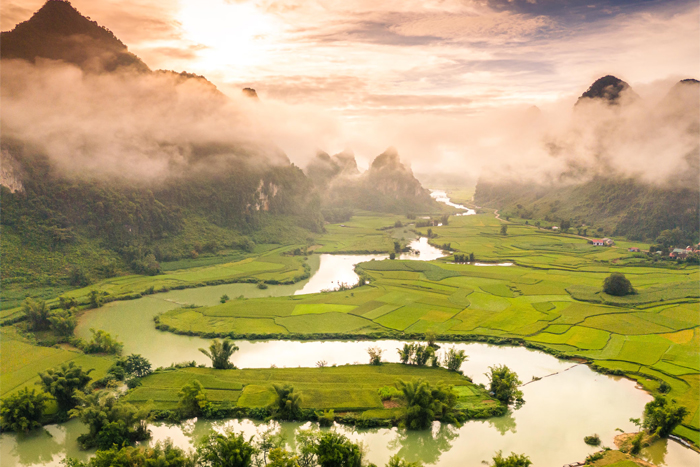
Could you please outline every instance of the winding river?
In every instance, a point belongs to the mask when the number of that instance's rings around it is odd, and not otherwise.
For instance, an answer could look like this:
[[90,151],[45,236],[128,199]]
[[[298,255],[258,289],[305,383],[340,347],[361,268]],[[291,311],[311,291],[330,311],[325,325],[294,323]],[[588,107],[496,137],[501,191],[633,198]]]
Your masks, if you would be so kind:
[[[505,364],[517,372],[521,380],[529,383],[522,386],[526,404],[503,417],[467,422],[461,428],[436,423],[431,431],[413,432],[391,428],[362,430],[341,426],[333,427],[368,445],[370,461],[382,466],[397,452],[410,461],[420,460],[427,466],[476,466],[491,458],[495,451],[527,453],[535,466],[556,467],[582,460],[596,450],[583,442],[583,436],[599,433],[604,445],[611,446],[617,429],[633,431],[629,418],[640,416],[651,396],[626,379],[597,374],[584,365],[557,359],[544,353],[522,348],[459,343],[453,346],[465,350],[469,358],[461,369],[477,383],[487,383],[485,373],[490,365]],[[358,278],[352,269],[357,262],[386,259],[386,255],[312,255],[309,260],[312,267],[312,278],[293,285],[275,286],[260,291],[254,284],[232,284],[174,291],[147,296],[137,300],[114,302],[83,315],[76,330],[78,336],[87,337],[90,328],[104,329],[123,340],[125,354],[138,353],[148,358],[156,367],[184,361],[209,362],[197,349],[210,345],[206,339],[161,332],[154,328],[152,316],[185,304],[215,305],[221,295],[253,297],[276,296],[317,292],[356,282]],[[239,367],[313,367],[319,359],[337,365],[367,362],[366,348],[372,345],[384,349],[384,361],[398,361],[397,349],[404,342],[387,340],[372,342],[339,341],[317,342],[278,341],[236,342],[240,349],[231,360]],[[3,466],[58,466],[66,455],[86,460],[93,454],[79,450],[75,439],[87,429],[80,422],[73,420],[65,424],[48,426],[27,436],[8,434],[0,435],[0,458]],[[251,435],[271,427],[280,430],[292,448],[297,431],[313,424],[255,422],[248,420],[201,421],[192,420],[180,425],[151,424],[153,437],[148,443],[171,438],[179,447],[188,448],[211,429],[233,428]],[[644,457],[660,466],[681,467],[700,465],[700,455],[674,442],[664,440],[644,450]],[[444,255],[421,237],[410,244],[420,255],[402,256],[402,259],[430,260]],[[438,201],[449,200],[444,192],[432,191]],[[452,203],[453,207],[469,209]]]

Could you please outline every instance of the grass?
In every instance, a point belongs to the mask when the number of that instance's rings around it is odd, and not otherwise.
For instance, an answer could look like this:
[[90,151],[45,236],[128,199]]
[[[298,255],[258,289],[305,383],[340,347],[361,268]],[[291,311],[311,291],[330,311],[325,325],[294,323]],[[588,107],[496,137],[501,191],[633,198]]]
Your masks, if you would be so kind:
[[41,347],[33,344],[18,334],[15,327],[2,327],[0,334],[0,382],[0,397],[5,397],[20,390],[25,387],[34,388],[39,380],[38,373],[71,362],[86,369],[95,369],[91,374],[93,379],[99,379],[105,376],[109,367],[113,364],[114,359],[109,357],[86,355],[78,351],[49,347]]
[[453,385],[457,390],[460,402],[468,403],[474,406],[488,406],[493,404],[484,390],[472,384],[460,374],[441,369],[395,364],[384,364],[380,366],[360,365],[350,365],[322,368],[286,368],[227,370],[216,370],[204,368],[190,368],[159,371],[143,379],[143,385],[132,390],[125,396],[125,400],[138,404],[152,401],[155,409],[172,408],[172,404],[178,400],[177,394],[181,387],[193,380],[200,380],[212,402],[228,401],[240,407],[251,408],[265,407],[274,401],[273,383],[290,384],[302,395],[302,407],[312,409],[333,409],[337,411],[355,411],[364,412],[366,417],[387,418],[382,402],[377,392],[378,388],[394,385],[396,381],[423,377],[434,384],[440,381]]
[[[700,309],[697,290],[700,267],[658,268],[625,265],[631,255],[623,248],[594,248],[579,237],[513,224],[505,237],[499,234],[500,222],[488,215],[451,218],[448,226],[432,228],[437,237],[432,243],[450,243],[462,252],[475,252],[477,261],[514,262],[514,266],[483,267],[466,264],[449,264],[449,258],[430,262],[400,261],[371,261],[358,265],[370,278],[370,285],[347,291],[272,299],[268,298],[233,301],[223,305],[188,310],[187,318],[205,332],[246,328],[243,318],[267,318],[285,328],[288,336],[302,335],[308,338],[329,338],[335,336],[400,337],[434,331],[444,340],[488,336],[525,340],[566,356],[587,358],[605,368],[633,376],[643,374],[658,382],[658,377],[675,383],[671,396],[681,398],[692,413],[683,422],[688,429],[698,429],[698,396],[688,392],[700,374]],[[603,279],[616,270],[625,274],[640,293],[620,300],[600,293]],[[161,322],[176,330],[184,330],[182,311],[174,310],[161,315]],[[382,224],[374,215],[358,219],[366,229]],[[386,216],[383,225],[390,225],[393,218]],[[340,233],[334,232],[330,237],[338,242]],[[215,316],[215,324],[207,324]]]
[[[698,289],[700,270],[697,266],[654,267],[637,261],[623,246],[607,248],[593,247],[580,237],[517,224],[509,224],[508,235],[499,235],[501,223],[489,213],[451,218],[448,226],[432,227],[434,244],[450,243],[460,253],[474,253],[478,262],[513,262],[514,266],[481,266],[451,263],[450,258],[428,262],[406,261],[372,261],[357,265],[370,279],[370,285],[346,291],[277,298],[253,298],[198,308],[170,310],[159,317],[161,328],[183,333],[243,337],[293,337],[309,339],[348,338],[406,338],[434,330],[442,340],[496,339],[505,338],[541,347],[562,356],[585,358],[610,371],[623,372],[654,392],[662,379],[672,387],[670,395],[683,403],[690,412],[679,432],[700,433],[700,296]],[[195,287],[209,283],[243,281],[292,281],[304,272],[304,258],[283,255],[290,245],[279,247],[258,247],[253,256],[219,264],[182,261],[187,268],[175,268],[157,277],[127,276],[107,280],[69,294],[83,298],[92,288],[110,293],[114,297],[143,292],[147,288]],[[385,252],[393,249],[393,240],[402,233],[390,227],[402,217],[359,212],[346,225],[327,225],[328,232],[316,239],[315,252]],[[622,299],[601,293],[602,281],[612,272],[625,273],[639,293]],[[247,383],[237,402],[265,398],[266,380]],[[369,403],[358,395],[347,398],[350,407]],[[0,319],[17,317],[17,310],[3,310]],[[331,396],[318,391],[313,400],[324,401]],[[59,359],[69,357],[59,349],[51,349]]]

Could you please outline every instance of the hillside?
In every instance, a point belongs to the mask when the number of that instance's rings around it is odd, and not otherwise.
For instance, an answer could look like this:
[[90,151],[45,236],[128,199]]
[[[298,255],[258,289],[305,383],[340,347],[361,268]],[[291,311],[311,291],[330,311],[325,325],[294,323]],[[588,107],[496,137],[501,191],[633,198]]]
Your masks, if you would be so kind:
[[[54,296],[69,287],[83,286],[95,280],[129,272],[157,274],[161,262],[234,249],[249,251],[258,243],[303,242],[313,233],[323,231],[323,219],[310,180],[276,147],[259,139],[214,131],[209,127],[218,120],[213,116],[199,129],[187,118],[189,114],[217,114],[232,105],[210,82],[196,74],[151,70],[108,30],[82,16],[67,1],[49,0],[31,19],[2,34],[3,109],[0,183],[2,192],[2,307],[13,307],[29,293],[35,296]],[[52,79],[55,73],[76,77],[81,90],[63,90]],[[55,60],[79,66],[81,75],[58,62],[48,63],[40,58]],[[66,95],[64,99],[53,99],[47,84]],[[125,101],[127,111],[111,110],[112,104]],[[34,111],[37,118],[27,118],[26,111]],[[147,89],[150,103],[141,95]],[[49,128],[45,137],[34,137]],[[163,114],[169,120],[161,124]]]
[[[700,81],[689,79],[678,82],[662,100],[652,106],[633,108],[632,112],[649,111],[650,135],[643,136],[655,137],[654,132],[661,135],[657,141],[662,141],[666,134],[678,135],[668,142],[675,144],[678,138],[685,138],[690,148],[677,162],[667,158],[663,148],[653,154],[653,166],[660,170],[654,170],[633,159],[627,159],[626,164],[633,172],[625,174],[615,169],[612,164],[618,156],[615,151],[626,148],[620,141],[609,141],[617,136],[626,136],[623,132],[613,133],[625,124],[623,114],[609,113],[586,121],[588,125],[599,125],[601,137],[597,151],[589,160],[573,159],[569,160],[569,170],[548,183],[513,179],[483,178],[478,181],[474,199],[477,205],[500,209],[504,215],[558,223],[564,220],[570,221],[572,226],[586,228],[590,235],[612,235],[625,236],[631,239],[653,241],[664,230],[681,229],[684,242],[697,242],[699,234],[700,202],[698,151],[700,147]],[[625,82],[612,76],[606,76],[596,81],[578,100],[575,106],[577,112],[582,103],[604,102],[614,107],[624,108],[641,99]],[[567,154],[560,151],[554,157],[567,158]],[[636,169],[645,177],[634,175]]]
[[438,210],[439,206],[430,196],[429,192],[415,177],[412,171],[401,162],[398,152],[395,148],[388,148],[385,152],[376,157],[367,171],[363,173],[359,172],[354,156],[349,150],[331,157],[323,152],[319,152],[306,168],[306,172],[319,191],[326,207],[345,208],[356,208],[372,211],[389,212],[403,214]]

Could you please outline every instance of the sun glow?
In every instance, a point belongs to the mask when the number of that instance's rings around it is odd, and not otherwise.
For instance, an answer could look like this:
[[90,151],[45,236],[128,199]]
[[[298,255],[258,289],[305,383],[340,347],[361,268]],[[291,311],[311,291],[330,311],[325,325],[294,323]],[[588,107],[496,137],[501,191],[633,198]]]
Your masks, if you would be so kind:
[[283,29],[273,17],[257,9],[254,4],[246,2],[227,2],[223,0],[182,0],[182,5],[177,18],[180,23],[186,39],[204,47],[198,54],[199,68],[215,69],[231,65],[245,67],[257,65],[264,62],[264,56],[272,35]]

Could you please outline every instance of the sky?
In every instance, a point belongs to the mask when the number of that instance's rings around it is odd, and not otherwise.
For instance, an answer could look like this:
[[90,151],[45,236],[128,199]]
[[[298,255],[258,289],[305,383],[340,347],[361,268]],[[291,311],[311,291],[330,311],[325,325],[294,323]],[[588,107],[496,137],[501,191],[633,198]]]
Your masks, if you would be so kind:
[[[153,69],[187,71],[203,75],[229,96],[239,95],[242,87],[254,87],[262,101],[286,106],[289,115],[319,115],[325,121],[315,136],[301,143],[281,138],[280,145],[299,164],[317,148],[331,153],[353,148],[362,167],[389,146],[395,146],[416,172],[432,172],[435,165],[476,166],[485,153],[471,146],[465,138],[479,138],[480,149],[498,144],[499,135],[480,135],[479,122],[508,125],[515,119],[527,118],[527,109],[534,105],[543,110],[570,107],[595,79],[610,73],[626,81],[643,97],[656,98],[682,78],[700,78],[700,4],[695,0],[434,0],[72,0],[74,8],[109,29]],[[0,29],[7,30],[29,17],[43,4],[43,0],[4,0],[0,5]]]

